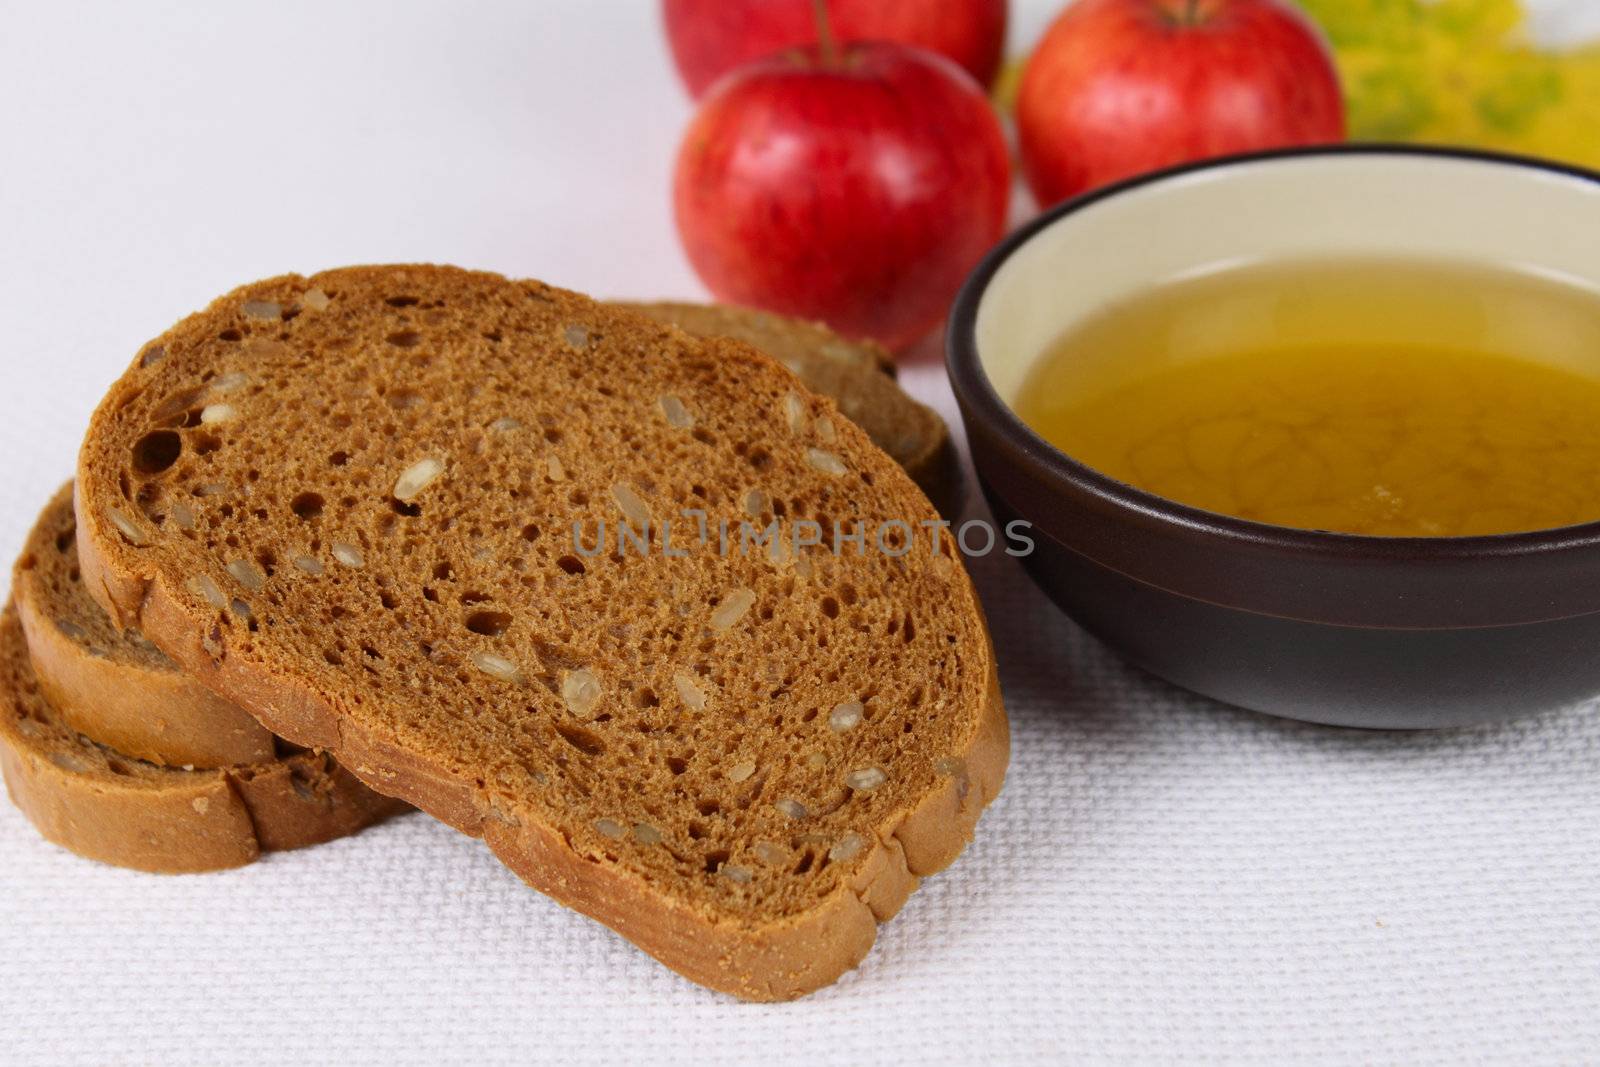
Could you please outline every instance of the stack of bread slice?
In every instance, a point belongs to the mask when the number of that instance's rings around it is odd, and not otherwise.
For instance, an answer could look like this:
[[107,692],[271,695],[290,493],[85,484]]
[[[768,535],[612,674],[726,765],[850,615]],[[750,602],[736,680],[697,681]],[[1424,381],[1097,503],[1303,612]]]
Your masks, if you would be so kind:
[[344,836],[407,808],[404,803],[367,787],[323,752],[298,749],[277,738],[235,705],[204,688],[134,630],[117,630],[86,592],[78,562],[70,485],[45,508],[14,571],[13,604],[0,619],[0,660],[3,664],[5,700],[0,707],[0,766],[12,798],[45,837],[89,858],[146,871],[177,873],[216,870],[250,863],[263,851],[299,848]]
[[749,999],[789,999],[828,984],[858,961],[919,880],[954,860],[1002,783],[1010,747],[989,637],[969,578],[937,513],[896,457],[947,500],[954,486],[944,426],[895,387],[878,354],[809,326],[728,309],[607,305],[541,284],[440,267],[367,267],[272,279],[236,290],[143,348],[98,409],[82,448],[74,495],[51,502],[19,563],[0,639],[7,675],[0,758],[12,796],[46,836],[94,858],[154,870],[203,870],[351,832],[409,804],[480,838],[526,882],[610,926],[693,981]]

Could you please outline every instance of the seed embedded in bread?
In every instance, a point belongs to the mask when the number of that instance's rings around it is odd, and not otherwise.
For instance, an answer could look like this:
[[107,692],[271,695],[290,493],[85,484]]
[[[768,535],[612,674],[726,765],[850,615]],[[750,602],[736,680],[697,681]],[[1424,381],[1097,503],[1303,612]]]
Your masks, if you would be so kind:
[[213,395],[224,395],[232,393],[248,385],[250,381],[249,375],[241,371],[237,371],[222,375],[212,380],[208,388],[209,393]]
[[694,419],[679,397],[671,394],[664,394],[657,399],[668,425],[678,429],[691,429],[694,424]]
[[477,652],[472,655],[472,660],[479,670],[493,678],[507,682],[521,682],[521,669],[512,661],[492,653],[484,652]]
[[260,319],[276,319],[282,316],[282,308],[278,303],[271,301],[257,300],[245,301],[241,306],[241,310],[244,315]]
[[403,471],[395,483],[392,493],[394,498],[404,503],[412,501],[425,489],[438,479],[445,469],[445,464],[436,457],[428,457],[418,461]]
[[815,469],[830,475],[841,476],[848,474],[849,469],[838,455],[828,451],[809,447],[806,451],[806,459],[808,464]]
[[136,547],[144,547],[150,543],[150,538],[143,528],[137,524],[121,509],[113,507],[106,510],[107,516],[122,536],[130,544]]
[[228,572],[242,587],[252,592],[258,592],[265,586],[265,577],[254,563],[244,560],[236,560],[229,563],[226,568]]
[[717,631],[727,631],[741,621],[756,602],[757,596],[753,590],[746,588],[739,588],[731,591],[720,602],[708,621],[711,628]]
[[612,485],[611,492],[615,502],[629,524],[637,530],[642,531],[648,528],[651,518],[651,512],[647,503],[627,484],[619,482]]
[[846,775],[845,784],[851,789],[858,792],[869,792],[878,788],[884,784],[888,777],[881,769],[873,767],[856,770]]
[[836,705],[830,713],[829,718],[830,729],[837,733],[842,733],[850,730],[860,724],[864,715],[864,705],[859,701],[847,701]]
[[789,818],[795,820],[803,820],[809,817],[809,812],[806,806],[793,798],[785,798],[774,802],[774,808]]
[[603,696],[603,688],[599,679],[593,672],[585,669],[569,671],[562,680],[561,691],[562,698],[568,710],[575,716],[581,719],[590,719],[596,712],[596,707]]
[[[301,744],[330,744],[375,781],[488,842],[528,882],[605,920],[693,979],[752,998],[794,997],[827,982],[855,963],[916,880],[952,861],[1001,781],[1006,741],[988,641],[972,588],[959,563],[816,550],[773,565],[763,552],[592,552],[572,531],[618,520],[617,484],[631,490],[658,521],[690,509],[737,528],[746,494],[758,487],[784,531],[812,516],[865,525],[935,518],[923,495],[860,431],[778,365],[735,341],[704,341],[549,287],[435,268],[368,268],[256,284],[160,337],[167,359],[131,370],[99,410],[80,463],[90,569],[109,606],[201,677]],[[162,403],[237,369],[252,377],[223,431],[156,419]],[[195,574],[223,577],[252,611],[248,623],[182,591]],[[334,294],[329,312],[257,321],[239,310],[245,299],[302,307],[311,288]],[[133,469],[133,444],[157,427],[182,438],[177,460]],[[218,483],[189,533],[155,520],[165,503]],[[409,502],[392,493],[400,474],[428,457],[449,468]],[[827,711],[870,690],[873,714],[845,734],[824,728]],[[930,766],[939,754],[972,755],[976,769],[962,796]],[[151,530],[152,545],[132,547],[104,513],[114,506]],[[872,766],[890,773],[870,794],[846,791],[843,775]],[[246,591],[225,569],[240,558],[261,565],[264,588]],[[869,844],[851,861],[821,862],[851,832]],[[846,471],[832,475],[808,463],[806,450],[824,445]],[[795,850],[790,863],[770,865],[752,849],[759,840]],[[657,830],[611,838],[594,828],[596,819]],[[693,427],[671,425],[660,397],[677,397]],[[517,620],[511,627],[473,627],[470,617],[494,611]],[[790,437],[782,409],[792,394],[804,434]],[[914,641],[884,629],[915,613]],[[324,561],[323,576],[289,565],[299,555]],[[746,760],[758,768],[741,783],[725,773]],[[834,424],[831,444],[813,429],[824,417]],[[306,492],[322,498],[320,508],[292,506]],[[849,610],[818,611],[829,595]],[[750,871],[743,884],[719,871]],[[520,429],[488,431],[503,418]]]
[[752,852],[763,862],[772,866],[785,866],[789,861],[792,855],[791,851],[772,842],[758,841],[752,846]]
[[203,599],[212,607],[218,610],[224,609],[227,605],[227,599],[215,581],[208,576],[202,574],[194,577],[187,583],[187,587],[195,595]]
[[680,698],[686,707],[695,712],[704,711],[707,706],[709,698],[704,690],[696,680],[686,674],[680,672],[673,675],[673,684]]
[[791,392],[785,395],[783,401],[784,416],[790,432],[798,435],[805,431],[807,419],[807,410],[804,401],[796,394]]

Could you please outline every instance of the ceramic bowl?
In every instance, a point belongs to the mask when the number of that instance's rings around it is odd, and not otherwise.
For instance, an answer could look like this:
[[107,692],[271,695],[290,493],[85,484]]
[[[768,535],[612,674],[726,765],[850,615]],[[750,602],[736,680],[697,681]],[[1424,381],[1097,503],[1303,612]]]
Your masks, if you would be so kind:
[[1087,195],[1049,211],[999,246],[973,274],[951,312],[947,362],[981,484],[999,521],[1028,520],[1037,547],[1023,562],[1042,589],[1081,625],[1127,659],[1184,687],[1245,708],[1324,723],[1369,728],[1452,727],[1570,705],[1600,694],[1600,523],[1510,535],[1451,538],[1368,537],[1268,525],[1184,506],[1101,474],[1051,446],[1020,420],[1012,406],[1035,360],[1064,332],[1099,308],[1168,280],[1227,265],[1332,256],[1397,256],[1516,266],[1575,279],[1600,291],[1600,175],[1527,159],[1470,152],[1383,146],[1341,146],[1229,158],[1153,174]]

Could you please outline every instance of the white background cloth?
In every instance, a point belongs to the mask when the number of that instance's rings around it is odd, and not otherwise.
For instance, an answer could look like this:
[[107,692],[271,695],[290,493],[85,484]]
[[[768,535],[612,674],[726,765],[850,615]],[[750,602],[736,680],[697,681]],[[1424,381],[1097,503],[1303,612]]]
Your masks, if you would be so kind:
[[[1178,692],[1119,664],[1051,609],[1006,560],[977,568],[1000,654],[1015,739],[1011,779],[968,854],[915,895],[862,968],[805,1002],[771,1007],[742,1006],[680,980],[605,930],[525,888],[478,844],[416,814],[354,838],[222,874],[162,879],[96,866],[40,841],[14,809],[0,804],[0,1061],[429,1063],[462,1055],[481,1062],[973,1063],[1036,1060],[1578,1061],[1600,1055],[1600,715],[1590,709],[1453,733],[1395,736],[1318,729],[1228,709]],[[606,296],[698,296],[669,221],[669,165],[689,109],[670,69],[652,2],[629,0],[348,4],[282,0],[271,4],[8,4],[0,38],[0,453],[4,457],[0,552],[9,561],[39,506],[72,469],[76,442],[98,397],[145,339],[244,279],[361,261],[444,260],[541,278]],[[940,365],[924,351],[903,380],[955,419]],[[1600,5],[1574,0],[1539,23],[1551,35],[1600,24]],[[1011,46],[1030,42],[1054,4],[1023,3]]]

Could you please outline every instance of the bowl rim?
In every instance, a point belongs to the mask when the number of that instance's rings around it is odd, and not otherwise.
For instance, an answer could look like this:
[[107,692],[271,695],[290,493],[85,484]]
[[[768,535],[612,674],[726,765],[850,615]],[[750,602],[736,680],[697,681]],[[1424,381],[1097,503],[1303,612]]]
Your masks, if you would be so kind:
[[1011,256],[1042,232],[1093,205],[1128,192],[1205,171],[1306,159],[1395,156],[1499,165],[1581,180],[1600,188],[1600,171],[1557,161],[1485,149],[1379,142],[1288,147],[1215,157],[1160,169],[1101,187],[1045,210],[998,243],[969,275],[953,303],[946,330],[946,370],[967,418],[980,418],[1013,455],[1025,457],[1048,484],[1087,494],[1121,511],[1134,513],[1201,536],[1332,560],[1399,561],[1424,558],[1440,562],[1528,556],[1600,545],[1600,520],[1567,526],[1500,534],[1459,536],[1383,536],[1281,526],[1215,512],[1174,501],[1106,475],[1065,453],[1033,430],[999,395],[982,364],[976,337],[976,318],[991,281]]

